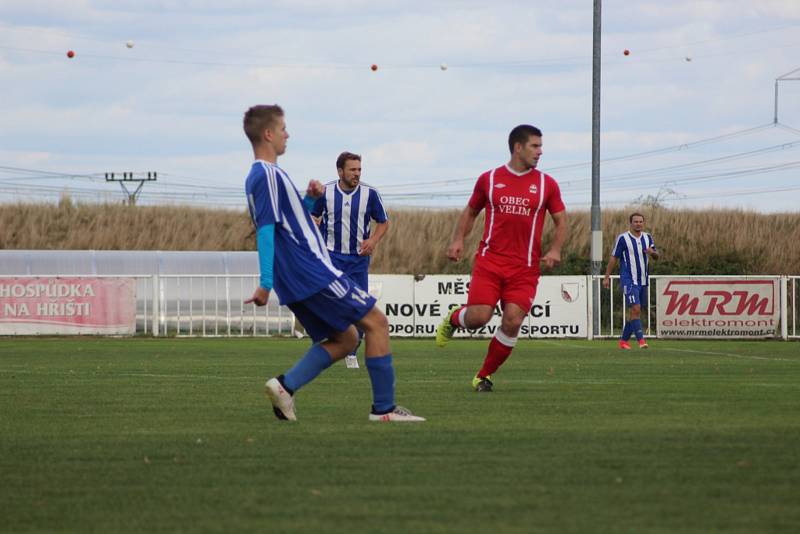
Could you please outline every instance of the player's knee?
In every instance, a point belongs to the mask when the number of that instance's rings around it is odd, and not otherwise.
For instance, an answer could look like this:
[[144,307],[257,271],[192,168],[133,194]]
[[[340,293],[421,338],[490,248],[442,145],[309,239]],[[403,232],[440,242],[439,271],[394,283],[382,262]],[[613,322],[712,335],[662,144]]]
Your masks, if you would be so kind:
[[492,318],[492,314],[493,310],[491,308],[487,310],[479,309],[470,309],[466,317],[466,323],[469,328],[477,328],[483,326],[489,322]]
[[334,360],[338,359],[353,351],[357,347],[359,336],[355,327],[352,325],[345,330],[337,333],[329,337],[322,345],[331,353]]
[[347,346],[347,353],[349,354],[354,352],[357,348],[359,344],[358,342],[359,340],[357,332],[349,341],[348,345]]
[[501,324],[501,328],[504,333],[509,336],[513,337],[517,336],[521,327],[524,317],[504,317]]
[[373,307],[358,324],[366,333],[375,332],[388,331],[389,324],[386,315],[376,307]]
[[358,332],[355,327],[352,326],[343,333],[341,340],[343,347],[349,352],[355,349],[358,344],[359,337]]

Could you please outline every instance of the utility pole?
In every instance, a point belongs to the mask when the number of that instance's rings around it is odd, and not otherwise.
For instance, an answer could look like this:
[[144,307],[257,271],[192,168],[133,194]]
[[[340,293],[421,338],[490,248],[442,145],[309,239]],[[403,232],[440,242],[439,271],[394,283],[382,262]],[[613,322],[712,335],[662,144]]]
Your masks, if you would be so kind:
[[778,110],[779,88],[779,82],[784,81],[796,81],[800,80],[800,67],[790,72],[778,77],[775,81],[774,96],[774,119],[773,123],[777,125],[779,121],[778,118]]
[[[600,144],[601,82],[601,0],[594,0],[593,29],[593,57],[592,80],[592,191],[591,218],[591,266],[593,275],[600,275],[602,266],[602,238],[600,200]],[[592,292],[593,298],[593,335],[600,335],[600,293],[598,285],[598,290]]]
[[[108,172],[104,174],[106,182],[118,182],[126,196],[124,203],[130,206],[134,206],[145,182],[153,181],[157,181],[157,172],[140,173],[124,172],[118,177],[119,173]],[[138,182],[136,189],[132,192],[126,187],[126,183],[133,183]]]

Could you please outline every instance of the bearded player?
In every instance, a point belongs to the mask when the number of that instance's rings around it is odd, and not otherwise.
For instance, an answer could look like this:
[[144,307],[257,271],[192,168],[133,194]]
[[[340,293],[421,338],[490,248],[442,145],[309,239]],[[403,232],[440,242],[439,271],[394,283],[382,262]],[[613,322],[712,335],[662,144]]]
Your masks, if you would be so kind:
[[[437,328],[436,344],[442,348],[451,339],[456,328],[475,329],[487,324],[491,319],[498,300],[502,310],[502,324],[490,342],[483,364],[471,382],[477,392],[492,392],[494,374],[510,355],[517,341],[521,325],[532,307],[540,275],[540,261],[549,270],[561,261],[561,248],[567,237],[567,218],[557,181],[536,169],[542,150],[542,132],[532,125],[519,125],[510,132],[508,142],[511,158],[507,164],[486,172],[479,177],[470,198],[457,223],[447,254],[450,261],[458,261],[462,258],[465,237],[469,234],[480,211],[486,209],[484,233],[476,254],[466,306],[454,307]],[[551,246],[545,255],[541,257],[541,244],[546,212],[550,212],[555,228]]]

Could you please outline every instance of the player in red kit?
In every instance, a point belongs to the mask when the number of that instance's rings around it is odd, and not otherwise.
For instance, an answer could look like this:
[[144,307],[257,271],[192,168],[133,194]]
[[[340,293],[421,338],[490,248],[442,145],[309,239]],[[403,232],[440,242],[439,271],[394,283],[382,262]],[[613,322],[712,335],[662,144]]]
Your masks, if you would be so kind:
[[[501,302],[502,314],[501,325],[492,339],[482,366],[472,381],[473,388],[480,392],[492,391],[492,376],[510,355],[516,343],[521,324],[532,307],[540,274],[540,261],[548,269],[558,266],[561,259],[561,248],[567,237],[567,218],[557,181],[536,169],[542,150],[542,132],[534,126],[520,124],[511,131],[508,141],[511,157],[508,164],[486,172],[478,178],[473,193],[459,219],[446,255],[451,261],[459,261],[462,256],[465,237],[469,234],[480,211],[486,209],[484,233],[475,257],[467,304],[451,310],[437,329],[436,342],[441,348],[451,339],[456,328],[476,329],[491,321],[496,302]],[[541,258],[541,243],[546,211],[550,213],[555,226],[555,233],[549,251]]]

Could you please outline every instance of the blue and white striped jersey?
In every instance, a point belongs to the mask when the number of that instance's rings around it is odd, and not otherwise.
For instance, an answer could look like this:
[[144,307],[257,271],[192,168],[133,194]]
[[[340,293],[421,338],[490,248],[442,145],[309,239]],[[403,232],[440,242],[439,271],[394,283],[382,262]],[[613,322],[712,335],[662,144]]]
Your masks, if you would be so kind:
[[320,230],[324,238],[327,249],[338,254],[353,255],[358,255],[361,248],[361,243],[370,236],[370,220],[374,220],[379,223],[387,222],[388,218],[378,191],[374,188],[362,182],[356,188],[349,192],[345,192],[339,187],[338,180],[327,182],[324,195],[318,199],[312,211],[313,216],[321,217]]
[[275,164],[257,159],[252,166],[245,185],[250,214],[257,229],[267,224],[275,224],[274,289],[283,305],[302,300],[320,291],[343,274],[333,266],[321,234],[303,203],[302,197],[287,174]]
[[628,231],[619,235],[617,238],[613,254],[620,261],[620,278],[623,285],[632,285],[647,286],[649,278],[648,269],[648,255],[644,252],[647,247],[655,249],[655,245],[652,236],[648,233],[644,232],[637,238]]

